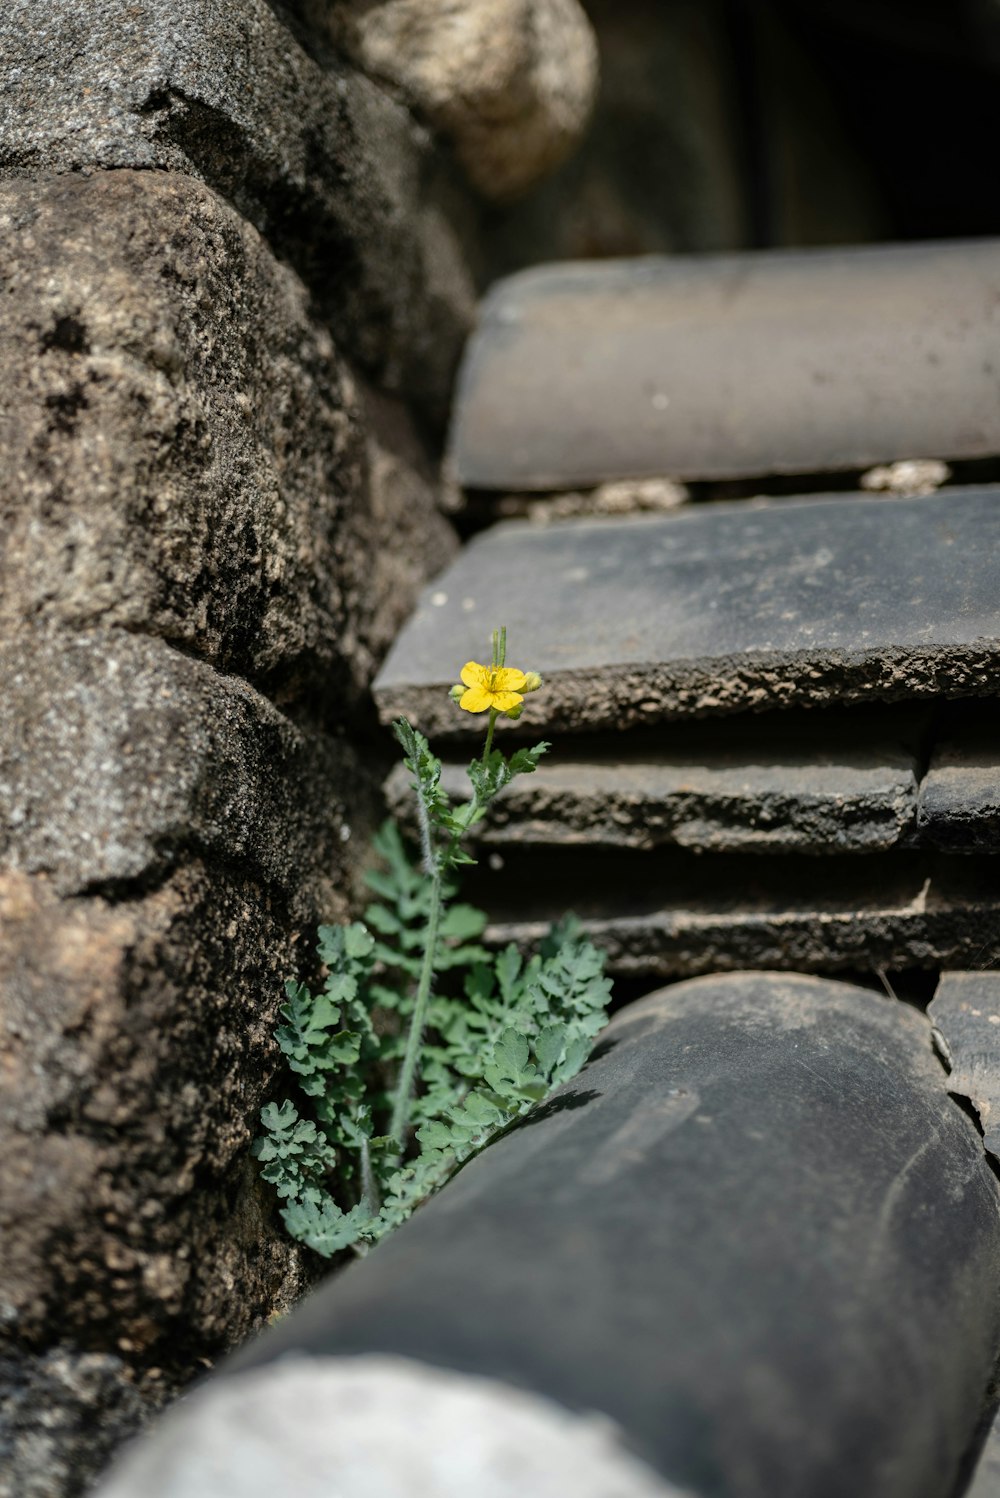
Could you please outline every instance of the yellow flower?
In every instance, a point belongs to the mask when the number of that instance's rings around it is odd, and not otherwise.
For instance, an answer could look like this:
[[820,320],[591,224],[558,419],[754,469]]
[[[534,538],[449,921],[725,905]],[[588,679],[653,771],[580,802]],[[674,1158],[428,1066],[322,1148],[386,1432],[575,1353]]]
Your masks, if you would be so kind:
[[493,709],[499,712],[507,712],[521,703],[526,683],[525,673],[513,668],[485,666],[470,661],[463,668],[460,674],[466,689],[459,701],[459,706],[469,712],[478,713]]

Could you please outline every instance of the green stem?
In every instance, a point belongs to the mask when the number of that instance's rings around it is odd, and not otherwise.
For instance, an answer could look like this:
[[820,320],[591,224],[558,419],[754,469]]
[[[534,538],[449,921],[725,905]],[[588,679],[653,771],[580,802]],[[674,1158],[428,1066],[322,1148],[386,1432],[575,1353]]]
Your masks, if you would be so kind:
[[426,930],[424,951],[415,1004],[402,1065],[394,1099],[390,1133],[403,1154],[411,1102],[433,976],[442,903],[440,870],[436,867],[431,877],[430,908]]
[[491,707],[490,712],[488,729],[482,758],[484,765],[488,760],[492,745],[495,725],[498,714],[498,710]]

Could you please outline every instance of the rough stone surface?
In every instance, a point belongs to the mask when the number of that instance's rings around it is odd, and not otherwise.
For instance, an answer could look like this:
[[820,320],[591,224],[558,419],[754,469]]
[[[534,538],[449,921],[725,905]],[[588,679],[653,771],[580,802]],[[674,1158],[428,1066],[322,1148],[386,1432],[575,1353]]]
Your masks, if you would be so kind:
[[130,1437],[163,1402],[167,1389],[161,1374],[134,1381],[121,1358],[93,1353],[77,1353],[67,1349],[57,1349],[42,1356],[13,1359],[0,1354],[0,1498],[82,1498],[121,1442]]
[[105,631],[69,637],[24,631],[0,645],[0,859],[6,868],[47,875],[57,894],[112,893],[153,884],[193,855],[253,876],[301,919],[336,905],[353,821],[364,829],[373,821],[375,797],[368,774],[346,742],[296,728],[252,688],[154,640]]
[[936,846],[953,851],[1000,852],[1000,759],[995,732],[984,732],[971,736],[963,736],[940,745],[934,752],[928,772],[921,785],[918,819],[922,837]]
[[427,141],[404,108],[364,78],[334,65],[323,67],[306,52],[267,0],[143,0],[124,6],[109,0],[11,0],[0,17],[0,173],[26,175],[131,168],[168,169],[198,176],[228,198],[296,266],[331,319],[338,339],[384,383],[407,391],[439,413],[444,410],[452,371],[473,310],[473,288],[455,224],[460,208]]
[[389,540],[390,517],[372,496],[362,407],[355,383],[324,329],[309,318],[305,288],[231,208],[203,185],[178,176],[122,172],[0,185],[0,252],[6,289],[0,331],[5,380],[0,416],[0,456],[7,478],[1,497],[0,624],[31,616],[74,627],[115,625],[160,636],[270,687],[279,678],[284,698],[321,681],[336,714],[364,688],[436,539],[439,559],[449,551],[449,534],[425,481],[415,483],[403,535],[426,528],[427,540],[400,566],[395,557],[407,548]]
[[996,1414],[991,1422],[986,1439],[978,1458],[969,1486],[963,1492],[963,1498],[997,1498],[1000,1493],[1000,1414]]
[[970,1101],[978,1116],[983,1132],[985,1149],[1000,1163],[1000,976],[993,972],[944,972],[928,1013],[939,1035],[950,1067],[949,1088],[955,1094]]
[[761,860],[758,856],[599,853],[585,859],[579,849],[508,850],[481,864],[464,886],[465,895],[493,917],[486,935],[491,944],[538,943],[553,923],[573,911],[608,956],[610,969],[618,974],[672,978],[745,968],[819,972],[867,972],[889,969],[1000,965],[1000,875],[993,860],[893,853],[863,858]]
[[673,1482],[706,1498],[770,1498],[776,1494],[934,1498],[956,1491],[961,1464],[984,1412],[1000,1339],[1000,1192],[972,1123],[950,1099],[927,1019],[909,1006],[850,985],[787,975],[746,973],[674,986],[620,1012],[580,1075],[480,1155],[376,1252],[325,1286],[231,1365],[233,1379],[287,1356],[394,1355],[512,1383],[575,1410],[607,1414],[621,1426],[634,1452]]
[[588,1412],[578,1414],[494,1379],[469,1378],[407,1359],[379,1357],[292,1358],[234,1379],[207,1383],[129,1454],[94,1498],[267,1498],[294,1492],[300,1498],[415,1498],[525,1498],[686,1498],[626,1450],[614,1423]]
[[427,733],[479,733],[475,717],[457,713],[447,694],[465,660],[487,660],[491,629],[510,623],[508,663],[544,674],[545,688],[527,698],[518,732],[619,728],[677,718],[793,705],[971,695],[995,691],[1000,672],[1000,489],[946,490],[934,497],[893,501],[846,497],[702,506],[670,516],[571,522],[540,529],[520,521],[500,524],[468,545],[454,565],[427,589],[375,682],[379,710],[386,720],[405,712]]
[[685,479],[719,479],[846,470],[913,457],[990,457],[1000,450],[1000,410],[995,350],[1000,321],[1000,240],[945,244],[864,247],[690,258],[660,257],[537,267],[496,284],[485,301],[462,363],[451,436],[451,460],[458,481],[470,487],[556,489],[617,478],[668,475]]
[[[620,758],[610,754],[599,761],[561,758],[512,783],[491,806],[489,817],[477,829],[478,840],[487,846],[553,845],[651,848],[668,844],[699,851],[815,854],[882,851],[898,844],[912,828],[916,806],[914,764],[900,753],[858,750],[809,758],[783,752],[777,745],[768,760],[749,760],[738,751],[716,753],[701,760]],[[394,815],[409,819],[413,799],[409,773],[398,765],[386,785]],[[469,793],[465,768],[448,764],[442,776],[443,789],[456,800]]]
[[470,180],[487,198],[504,199],[523,191],[560,163],[576,145],[588,122],[597,87],[598,47],[586,15],[576,0],[458,0],[345,0],[332,10],[336,34],[354,60],[369,73],[399,87],[429,122],[449,138]]
[[146,898],[112,903],[99,899],[58,899],[48,878],[16,872],[0,873],[0,1076],[0,1124],[5,1142],[0,1161],[0,1251],[4,1335],[12,1348],[42,1351],[53,1342],[183,1369],[241,1339],[303,1287],[302,1252],[284,1236],[245,1153],[278,1061],[273,1031],[284,979],[298,967],[294,933],[249,878],[191,863]]

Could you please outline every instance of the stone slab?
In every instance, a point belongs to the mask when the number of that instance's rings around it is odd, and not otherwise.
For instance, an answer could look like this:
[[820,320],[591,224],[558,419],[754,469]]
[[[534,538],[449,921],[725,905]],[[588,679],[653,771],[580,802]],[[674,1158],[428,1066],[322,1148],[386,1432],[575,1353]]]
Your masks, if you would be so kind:
[[553,923],[573,911],[607,954],[610,970],[619,975],[674,978],[745,968],[822,972],[872,972],[881,969],[1000,966],[1000,873],[995,860],[909,853],[817,860],[791,856],[765,861],[758,857],[717,854],[709,858],[658,850],[655,854],[597,853],[584,857],[579,849],[508,849],[481,863],[463,885],[464,896],[491,914],[485,938],[492,944],[537,945]]
[[918,817],[921,837],[936,846],[951,851],[1000,852],[1000,756],[996,731],[983,731],[949,739],[935,749],[928,771],[921,784]]
[[544,528],[505,522],[473,540],[424,594],[376,680],[376,696],[384,721],[405,713],[429,733],[480,733],[481,721],[457,708],[446,695],[466,659],[488,660],[491,629],[508,625],[508,664],[544,673],[545,688],[527,699],[518,732],[621,728],[675,718],[796,705],[995,693],[1000,685],[1000,488],[962,488],[925,498],[894,501],[848,497],[710,504],[673,515],[609,521],[572,521]]
[[[502,848],[508,845],[653,848],[672,845],[700,852],[753,852],[759,854],[873,852],[893,848],[912,832],[916,809],[916,779],[913,759],[889,748],[795,755],[776,746],[770,756],[752,759],[737,750],[704,755],[701,759],[608,756],[589,760],[562,757],[513,782],[492,804],[488,818],[476,828],[476,838],[483,846]],[[394,815],[405,822],[413,818],[411,776],[400,764],[387,781],[387,796]],[[456,801],[470,795],[464,766],[445,764],[441,786]]]
[[985,1149],[1000,1163],[1000,974],[988,971],[944,972],[928,1012],[938,1034],[950,1067],[949,1089],[970,1102],[978,1115],[983,1132]]
[[905,458],[974,458],[1000,453],[997,340],[1000,329],[1000,241],[981,241],[556,264],[528,270],[498,283],[487,297],[464,358],[452,428],[451,459],[458,480],[468,487],[554,489],[615,478],[655,476],[708,479],[848,470]]
[[962,1498],[1000,1498],[1000,1413],[992,1421],[969,1484],[962,1492]]
[[228,198],[299,271],[332,321],[339,340],[385,384],[406,390],[442,414],[455,364],[474,309],[474,292],[456,227],[463,208],[427,136],[398,102],[354,71],[331,60],[325,66],[310,55],[267,0],[143,0],[124,6],[113,0],[9,0],[0,14],[0,176],[138,169],[191,173]]
[[96,631],[70,637],[24,631],[0,643],[0,865],[46,876],[57,894],[109,893],[117,897],[156,884],[192,856],[253,876],[303,922],[339,903],[347,865],[364,835],[347,847],[353,831],[375,822],[373,779],[346,741],[298,728],[247,684],[177,652],[162,642],[114,631]]
[[0,183],[0,273],[8,292],[0,309],[0,468],[0,626],[10,631],[24,616],[75,628],[115,626],[164,638],[289,699],[304,691],[321,692],[338,718],[361,696],[417,585],[454,545],[402,419],[385,399],[372,406],[310,306],[304,285],[223,199],[189,176],[124,171]]
[[[624,1432],[633,1451],[683,1490],[707,1498],[768,1498],[777,1493],[837,1498],[849,1492],[936,1498],[951,1491],[984,1409],[1000,1336],[1000,1221],[997,1185],[972,1124],[949,1098],[927,1018],[906,1005],[849,985],[794,976],[745,973],[674,986],[620,1012],[579,1077],[467,1165],[443,1192],[365,1260],[329,1280],[309,1301],[235,1360],[229,1378],[311,1354],[320,1377],[328,1357],[382,1354],[512,1383],[575,1410],[608,1414]],[[180,1425],[174,1430],[174,1476],[185,1476],[186,1442]]]

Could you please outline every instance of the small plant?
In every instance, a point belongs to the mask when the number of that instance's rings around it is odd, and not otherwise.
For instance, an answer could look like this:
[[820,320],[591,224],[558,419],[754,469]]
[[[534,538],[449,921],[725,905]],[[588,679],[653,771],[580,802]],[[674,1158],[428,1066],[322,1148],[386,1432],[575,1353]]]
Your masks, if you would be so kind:
[[513,945],[494,955],[479,943],[487,917],[467,904],[455,903],[457,869],[474,861],[462,845],[498,793],[518,774],[532,773],[549,746],[545,743],[506,756],[492,745],[497,717],[518,718],[525,694],[541,687],[541,677],[505,666],[505,630],[494,632],[490,667],[468,662],[451,694],[462,710],[489,715],[483,754],[469,766],[470,799],[453,808],[440,786],[441,766],[424,737],[402,718],[393,726],[413,778],[420,838],[419,862],[411,857],[395,823],[385,823],[374,842],[383,866],[367,877],[377,900],[366,909],[366,923],[320,928],[318,951],[328,973],[320,994],[289,981],[277,1040],[299,1085],[300,1100],[266,1105],[253,1151],[283,1202],[281,1215],[290,1234],[326,1257],[351,1246],[360,1253],[403,1220],[466,1160],[583,1065],[595,1035],[606,1022],[610,984],[603,974],[603,958],[570,919],[555,927],[528,962]]

